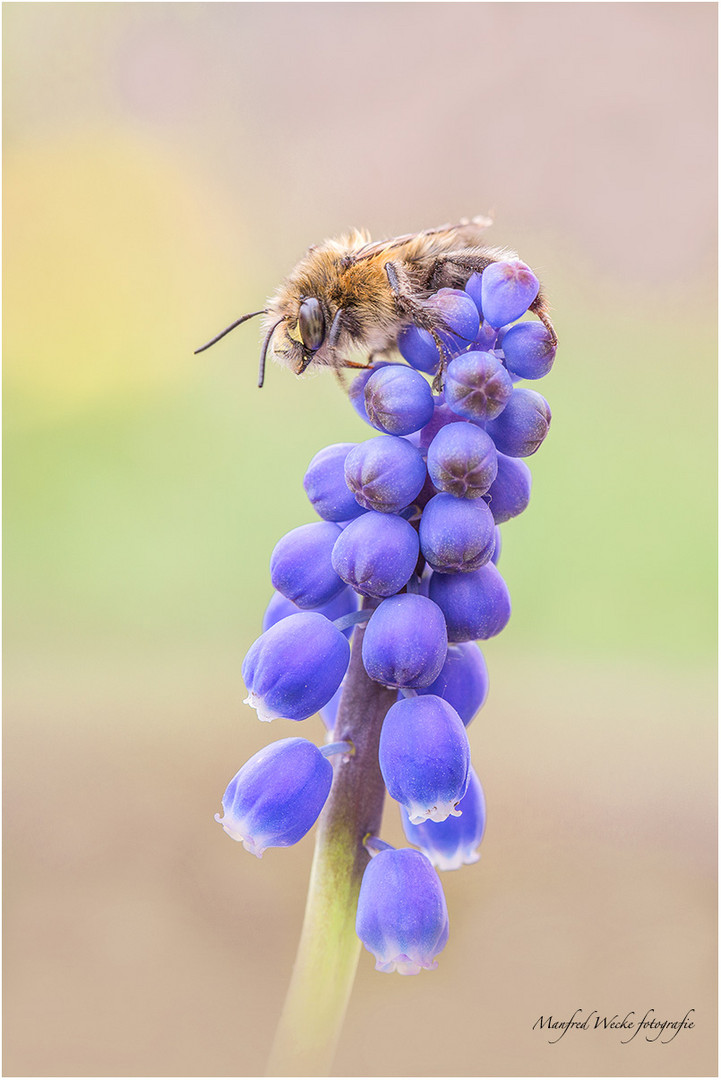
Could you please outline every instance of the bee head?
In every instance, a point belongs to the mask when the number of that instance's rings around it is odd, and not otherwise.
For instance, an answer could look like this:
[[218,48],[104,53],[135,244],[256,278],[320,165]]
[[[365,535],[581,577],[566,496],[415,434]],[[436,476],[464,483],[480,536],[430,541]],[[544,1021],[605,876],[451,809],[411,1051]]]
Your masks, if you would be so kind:
[[286,350],[286,362],[298,374],[302,374],[306,369],[325,340],[326,325],[324,312],[320,302],[316,297],[302,297],[298,311],[297,319],[288,326],[286,333],[291,345],[289,356]]

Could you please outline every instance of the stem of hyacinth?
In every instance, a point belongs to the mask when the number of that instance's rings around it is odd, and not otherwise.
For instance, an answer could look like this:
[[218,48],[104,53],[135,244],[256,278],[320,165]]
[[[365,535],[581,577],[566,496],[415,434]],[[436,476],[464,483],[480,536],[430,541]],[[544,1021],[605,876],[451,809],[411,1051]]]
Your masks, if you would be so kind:
[[[267,1071],[268,1076],[329,1076],[355,975],[361,944],[355,933],[356,906],[363,872],[370,858],[362,843],[368,834],[375,835],[380,827],[385,790],[378,763],[378,745],[384,716],[398,695],[369,678],[362,663],[361,650],[364,627],[359,625],[354,632],[351,659],[337,716],[334,739],[351,741],[356,750],[352,756],[336,759],[331,793],[319,823],[303,928],[289,988],[272,1049]],[[378,601],[364,601],[364,608],[373,609]]]

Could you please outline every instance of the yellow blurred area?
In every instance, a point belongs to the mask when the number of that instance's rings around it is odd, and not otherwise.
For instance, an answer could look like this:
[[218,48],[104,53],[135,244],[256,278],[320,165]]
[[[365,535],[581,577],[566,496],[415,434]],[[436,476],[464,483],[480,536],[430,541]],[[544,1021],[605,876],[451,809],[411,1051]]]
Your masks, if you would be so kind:
[[[197,178],[185,163],[152,141],[127,132],[108,132],[99,137],[81,136],[17,148],[6,155],[4,179],[5,260],[5,376],[10,385],[46,402],[53,414],[84,407],[117,393],[125,397],[166,385],[181,386],[198,371],[189,346],[198,315],[212,303],[213,288],[203,275],[189,276],[186,268],[218,261],[214,241],[230,215],[216,203],[203,202]],[[238,271],[229,265],[225,269],[229,278]]]

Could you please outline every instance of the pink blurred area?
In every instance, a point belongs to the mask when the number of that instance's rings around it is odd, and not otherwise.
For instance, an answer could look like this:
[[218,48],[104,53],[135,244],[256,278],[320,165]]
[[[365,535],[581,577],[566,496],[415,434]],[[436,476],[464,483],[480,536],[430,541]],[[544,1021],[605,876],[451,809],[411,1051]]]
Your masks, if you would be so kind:
[[[492,696],[468,733],[490,811],[481,862],[445,877],[452,936],[436,971],[411,980],[377,974],[365,952],[335,1067],[337,1076],[696,1076],[716,1072],[716,872],[713,498],[716,254],[716,5],[705,3],[15,4],[4,5],[6,494],[5,867],[5,1075],[29,1076],[262,1075],[299,934],[313,839],[255,861],[213,823],[226,782],[268,740],[299,733],[290,720],[259,726],[242,706],[241,657],[260,629],[272,543],[309,516],[299,482],[306,462],[323,444],[366,437],[330,379],[297,383],[275,368],[261,399],[255,396],[256,340],[244,329],[199,366],[191,350],[268,294],[310,243],[357,225],[384,237],[487,211],[496,219],[488,242],[516,247],[545,281],[562,344],[549,384],[555,424],[534,469],[534,496],[527,516],[510,524],[502,558],[515,604],[509,632],[487,646]],[[692,1007],[697,1025],[666,1045],[580,1031],[553,1045],[533,1025],[540,1015],[570,1016],[576,1008],[679,1018]],[[396,805],[387,805],[384,837],[403,843]],[[324,730],[316,717],[302,731],[320,742]]]

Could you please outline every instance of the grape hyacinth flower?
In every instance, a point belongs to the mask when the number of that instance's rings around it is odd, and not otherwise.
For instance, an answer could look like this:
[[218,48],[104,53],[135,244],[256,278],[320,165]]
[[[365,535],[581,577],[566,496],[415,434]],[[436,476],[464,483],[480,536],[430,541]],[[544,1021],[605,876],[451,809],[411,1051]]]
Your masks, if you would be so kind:
[[[254,853],[295,843],[316,826],[316,851],[302,940],[281,1029],[307,1040],[329,1016],[337,1028],[352,981],[359,940],[375,957],[378,971],[412,974],[434,969],[448,939],[448,913],[438,873],[476,863],[486,821],[484,790],[472,766],[468,726],[487,704],[489,673],[478,643],[501,633],[511,617],[510,591],[499,568],[501,529],[528,509],[532,476],[525,459],[536,453],[549,432],[552,413],[544,395],[517,383],[546,377],[554,362],[557,340],[540,301],[538,280],[525,263],[510,255],[478,272],[440,278],[460,287],[424,290],[404,310],[396,342],[399,356],[371,362],[349,385],[350,404],[367,425],[367,437],[319,448],[305,469],[303,487],[318,520],[293,529],[277,542],[271,557],[271,580],[276,592],[266,610],[262,634],[250,647],[241,666],[250,704],[261,720],[296,721],[325,726],[326,745],[319,749],[308,738],[284,738],[254,755],[233,778],[223,797],[222,829]],[[386,792],[398,802],[408,847],[395,850],[378,837]],[[323,341],[323,316],[311,299],[303,299],[300,335]],[[471,739],[483,742],[482,721],[476,720]]]
[[397,972],[404,975],[417,974],[423,969],[434,970],[437,966],[436,957],[447,944],[449,924],[446,902],[438,875],[425,855],[415,850],[385,848],[373,856],[365,869],[359,895],[356,920],[356,932],[366,948],[376,959],[376,971]]
[[246,763],[229,783],[222,800],[224,815],[214,817],[232,839],[242,842],[246,850],[260,857],[267,848],[288,846],[297,843],[315,823],[330,792],[333,770],[329,761],[315,745],[303,738],[287,738],[273,743],[259,751]]
[[458,805],[459,813],[440,822],[429,820],[416,824],[412,822],[405,807],[401,807],[401,816],[403,828],[408,841],[421,849],[433,866],[442,871],[455,870],[478,861],[480,857],[477,849],[484,835],[486,822],[486,810],[485,799],[481,783],[472,766],[469,771],[468,786],[465,794]]
[[379,762],[383,778],[390,795],[404,806],[412,823],[417,824],[426,820],[442,822],[450,815],[461,814],[458,806],[467,788],[470,763],[470,749],[465,728],[456,710],[440,697],[429,694],[402,699],[390,708],[383,723],[379,748]]
[[252,644],[243,663],[242,673],[249,695],[245,702],[257,711],[259,720],[268,721],[282,717],[295,720],[305,720],[328,702],[338,688],[347,669],[350,656],[350,644],[336,625],[319,613],[309,611],[286,617],[274,625]]

